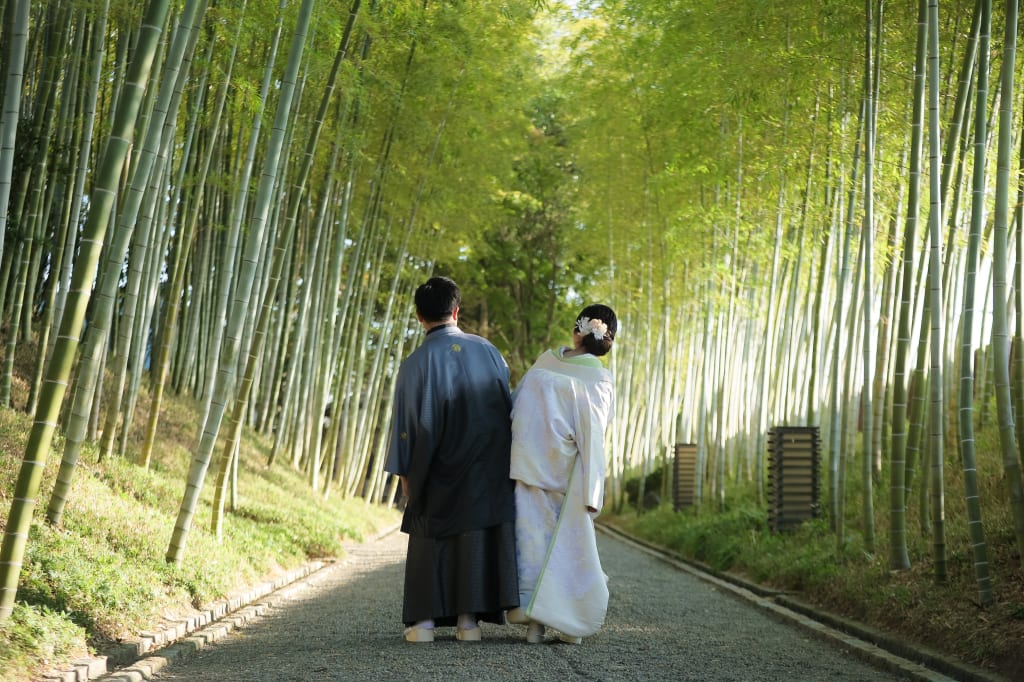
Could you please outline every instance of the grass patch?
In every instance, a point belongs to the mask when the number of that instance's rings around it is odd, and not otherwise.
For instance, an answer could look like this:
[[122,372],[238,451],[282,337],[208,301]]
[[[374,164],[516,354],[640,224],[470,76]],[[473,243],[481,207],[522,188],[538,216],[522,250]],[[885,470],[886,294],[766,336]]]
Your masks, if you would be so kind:
[[[91,444],[84,446],[60,527],[53,527],[42,521],[59,463],[62,444],[57,440],[46,467],[12,617],[0,626],[0,682],[38,678],[40,673],[102,649],[108,644],[189,615],[211,603],[315,559],[341,556],[345,540],[362,540],[400,519],[396,511],[368,505],[361,499],[342,500],[337,493],[327,499],[311,490],[305,476],[280,462],[270,471],[265,467],[270,445],[257,435],[247,434],[241,446],[237,508],[225,517],[220,540],[212,533],[211,524],[215,464],[208,472],[180,567],[165,561],[198,429],[195,404],[168,396],[152,464],[147,470],[116,456],[100,462]],[[32,421],[29,416],[16,410],[0,409],[0,500],[6,513]],[[137,448],[145,414],[141,408],[127,448]],[[8,519],[0,517],[0,530]]]
[[87,654],[86,631],[73,623],[62,613],[41,605],[31,605],[21,602],[15,604],[11,617],[0,625],[0,679],[5,682],[28,679],[27,672],[47,667],[50,663],[73,659]]

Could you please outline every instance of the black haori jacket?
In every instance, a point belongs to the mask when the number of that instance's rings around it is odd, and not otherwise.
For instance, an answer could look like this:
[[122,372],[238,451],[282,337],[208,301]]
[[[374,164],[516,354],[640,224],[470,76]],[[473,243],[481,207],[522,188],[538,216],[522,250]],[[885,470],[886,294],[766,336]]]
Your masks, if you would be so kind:
[[408,477],[409,495],[401,529],[410,535],[439,538],[514,521],[514,482],[510,479],[511,407],[508,366],[494,345],[481,337],[462,332],[454,325],[431,328],[422,344],[402,363],[397,380],[390,449],[384,470]]

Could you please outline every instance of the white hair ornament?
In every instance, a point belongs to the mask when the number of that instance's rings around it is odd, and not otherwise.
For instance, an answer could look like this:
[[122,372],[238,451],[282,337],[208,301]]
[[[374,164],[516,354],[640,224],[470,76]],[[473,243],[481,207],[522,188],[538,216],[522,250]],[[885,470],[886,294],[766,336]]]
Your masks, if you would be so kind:
[[591,335],[596,339],[600,340],[604,339],[608,330],[607,324],[601,320],[596,318],[580,317],[575,325],[577,330],[582,336]]

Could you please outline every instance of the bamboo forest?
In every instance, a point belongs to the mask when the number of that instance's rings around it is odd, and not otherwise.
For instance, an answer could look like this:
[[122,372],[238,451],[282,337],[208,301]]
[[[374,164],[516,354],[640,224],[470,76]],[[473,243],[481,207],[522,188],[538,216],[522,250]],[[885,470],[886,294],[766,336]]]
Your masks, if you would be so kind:
[[[995,604],[1008,584],[1020,583],[1024,548],[1024,172],[1024,64],[1017,57],[1018,3],[965,0],[903,2],[816,0],[2,0],[0,150],[0,408],[31,417],[22,452],[0,452],[16,483],[1,493],[0,623],[12,614],[35,524],[60,527],[84,458],[152,467],[166,401],[184,395],[195,402],[193,442],[172,531],[162,540],[168,565],[190,562],[190,541],[198,531],[218,537],[238,495],[238,441],[249,431],[268,439],[267,468],[300,471],[311,494],[393,505],[399,480],[383,471],[397,366],[423,340],[411,294],[430,275],[448,275],[462,287],[461,328],[491,340],[508,360],[513,385],[541,352],[566,341],[580,308],[596,301],[615,308],[620,324],[616,349],[604,359],[616,382],[615,414],[608,438],[606,509],[620,512],[633,496],[671,502],[670,472],[677,443],[696,446],[695,513],[716,514],[744,495],[766,509],[770,495],[769,438],[778,427],[816,427],[820,438],[820,515],[838,553],[852,541],[895,573],[923,563],[938,585],[952,572],[971,572],[977,609]],[[954,525],[945,513],[954,498],[965,510]],[[970,550],[950,553],[951,536]],[[212,489],[212,514],[199,502]]]

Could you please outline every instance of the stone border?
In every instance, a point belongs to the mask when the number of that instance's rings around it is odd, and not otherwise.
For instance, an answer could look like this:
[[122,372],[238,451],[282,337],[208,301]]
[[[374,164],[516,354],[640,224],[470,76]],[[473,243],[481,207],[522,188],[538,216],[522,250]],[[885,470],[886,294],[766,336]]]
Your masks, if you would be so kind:
[[[278,577],[245,589],[231,597],[215,602],[197,614],[159,629],[142,631],[136,636],[101,652],[97,656],[74,660],[69,667],[48,671],[40,679],[44,682],[84,682],[101,679],[120,682],[134,682],[151,679],[153,675],[174,662],[184,660],[238,628],[264,614],[277,600],[263,598],[295,584],[336,563],[334,560],[311,562]],[[364,542],[378,539],[398,530],[398,525],[384,529]]]
[[701,563],[684,558],[665,548],[634,537],[612,525],[600,522],[595,525],[599,531],[633,546],[650,555],[744,600],[763,608],[773,617],[801,627],[820,638],[824,639],[885,670],[923,682],[938,682],[942,680],[957,680],[963,682],[1009,682],[1006,678],[980,667],[951,658],[936,651],[902,641],[886,633],[856,622],[820,610],[778,590],[772,590],[727,573],[716,571]]

